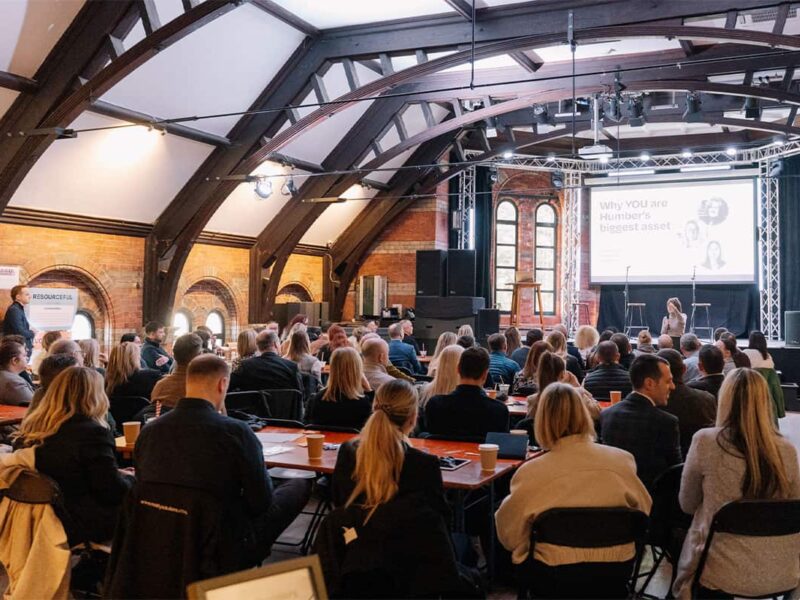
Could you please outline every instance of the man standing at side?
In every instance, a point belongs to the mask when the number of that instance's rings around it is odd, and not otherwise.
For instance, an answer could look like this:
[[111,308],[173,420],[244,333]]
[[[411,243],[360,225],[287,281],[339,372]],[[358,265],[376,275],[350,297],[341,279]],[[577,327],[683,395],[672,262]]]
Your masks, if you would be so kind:
[[173,360],[162,346],[164,340],[166,335],[164,325],[155,321],[151,321],[146,324],[145,329],[146,338],[141,349],[141,358],[148,368],[160,371],[163,375],[169,373],[173,364]]
[[666,407],[670,393],[674,388],[669,363],[661,357],[652,355],[641,355],[634,360],[629,371],[634,391],[622,401],[602,411],[600,415],[600,427],[602,443],[620,448],[633,454],[637,467],[637,474],[646,487],[650,488],[657,476],[669,467],[681,462],[680,438],[678,418],[659,408]]
[[161,402],[165,407],[173,408],[181,398],[186,397],[186,373],[189,363],[203,352],[203,343],[201,338],[193,332],[178,337],[173,346],[173,351],[176,367],[172,373],[159,380],[154,386],[150,396],[151,402]]
[[701,376],[699,369],[699,353],[701,346],[699,339],[694,333],[687,333],[680,337],[680,351],[684,358],[684,364],[686,368],[683,380],[687,383],[693,381]]
[[35,336],[35,330],[31,328],[24,311],[24,306],[30,302],[31,296],[29,288],[24,285],[16,285],[11,290],[12,303],[8,308],[3,319],[3,336],[12,335],[19,335],[23,337],[26,354],[29,357],[31,353]]

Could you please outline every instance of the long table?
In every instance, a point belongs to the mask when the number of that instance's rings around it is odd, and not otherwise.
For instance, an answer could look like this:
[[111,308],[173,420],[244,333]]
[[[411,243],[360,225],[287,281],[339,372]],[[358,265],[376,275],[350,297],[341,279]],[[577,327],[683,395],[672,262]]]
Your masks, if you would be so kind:
[[12,425],[19,424],[23,419],[28,409],[28,406],[22,406],[0,405],[0,426]]
[[[509,396],[505,403],[509,411],[509,413],[512,417],[521,418],[527,417],[528,405],[526,396]],[[598,401],[601,410],[610,407],[613,403],[606,401]]]

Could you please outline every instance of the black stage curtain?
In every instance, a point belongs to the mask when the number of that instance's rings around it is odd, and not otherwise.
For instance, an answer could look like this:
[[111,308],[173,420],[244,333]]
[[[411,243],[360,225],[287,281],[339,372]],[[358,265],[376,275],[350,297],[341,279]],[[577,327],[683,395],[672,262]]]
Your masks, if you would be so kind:
[[794,156],[784,160],[783,175],[780,180],[779,201],[779,213],[780,255],[781,267],[780,271],[781,283],[781,306],[783,311],[792,310],[800,310],[800,269],[797,262],[800,251],[800,156]]
[[[759,313],[759,303],[757,285],[698,285],[696,291],[696,302],[701,303],[710,303],[711,328],[724,327],[738,336],[746,336],[749,331],[758,327]],[[673,296],[679,298],[688,319],[691,315],[691,286],[642,286],[638,285],[629,287],[629,302],[641,302],[646,303],[644,314],[645,323],[653,333],[660,333],[662,319],[666,314],[666,300]],[[612,326],[622,331],[624,327],[624,286],[601,286],[598,326],[599,331]],[[696,321],[696,326],[706,326],[704,314],[700,313]],[[701,338],[706,332],[701,330]]]

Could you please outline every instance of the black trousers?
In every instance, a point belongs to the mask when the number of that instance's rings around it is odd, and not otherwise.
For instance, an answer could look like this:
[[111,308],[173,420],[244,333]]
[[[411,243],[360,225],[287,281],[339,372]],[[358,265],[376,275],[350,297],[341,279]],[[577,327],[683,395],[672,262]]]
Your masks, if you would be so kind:
[[273,544],[295,519],[306,505],[310,499],[313,479],[280,479],[273,481],[273,495],[271,507],[255,521],[254,526],[258,549],[263,549],[262,560],[269,556]]

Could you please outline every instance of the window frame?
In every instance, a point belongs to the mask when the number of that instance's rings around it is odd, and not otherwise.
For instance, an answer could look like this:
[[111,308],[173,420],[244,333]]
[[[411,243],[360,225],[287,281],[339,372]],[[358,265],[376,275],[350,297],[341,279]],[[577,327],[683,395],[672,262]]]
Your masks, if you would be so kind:
[[[500,247],[513,248],[514,263],[513,267],[514,275],[512,282],[516,280],[516,275],[519,265],[519,207],[512,199],[504,197],[499,199],[495,208],[494,231],[494,265],[493,293],[494,305],[499,308],[497,297],[498,292],[513,292],[513,288],[503,287],[499,287],[498,282],[498,269],[507,269],[511,267],[498,265],[498,250]],[[514,229],[514,244],[502,243],[498,242],[498,229],[499,225],[513,225]],[[514,220],[502,219],[499,218],[500,209],[505,203],[510,204],[514,211]],[[500,308],[500,313],[509,314],[511,307],[507,309]]]
[[[172,319],[171,328],[173,339],[177,339],[181,335],[193,332],[193,316],[188,310],[184,309],[178,309],[174,314]],[[178,315],[182,315],[186,319],[188,327],[186,332],[178,334],[176,328],[175,324],[175,320]]]
[[217,309],[213,309],[208,312],[205,321],[205,326],[211,328],[208,324],[209,318],[213,315],[217,315],[220,321],[221,325],[221,332],[216,332],[212,331],[216,337],[216,342],[215,347],[218,347],[224,345],[226,330],[226,326],[225,317],[222,312]]
[[[558,304],[558,264],[557,260],[558,254],[558,237],[559,215],[557,206],[552,201],[543,201],[535,206],[533,218],[534,239],[533,254],[533,261],[535,277],[539,282],[538,271],[545,271],[552,272],[553,278],[553,290],[547,290],[542,287],[541,292],[543,296],[552,294],[553,301],[552,306],[552,311],[545,311],[542,306],[542,314],[553,317],[556,313],[556,308]],[[553,267],[539,267],[537,258],[539,249],[552,251]],[[539,227],[546,228],[551,228],[553,231],[553,246],[548,246],[539,244]],[[545,206],[551,209],[553,213],[553,219],[552,223],[539,220],[539,211]]]
[[[73,324],[70,329],[70,333],[71,337],[77,341],[81,339],[95,339],[96,331],[96,326],[94,318],[91,313],[87,311],[82,309],[78,309],[75,314],[73,320]],[[72,336],[72,332],[75,327],[75,321],[79,316],[84,318],[88,321],[90,334],[89,338]]]

